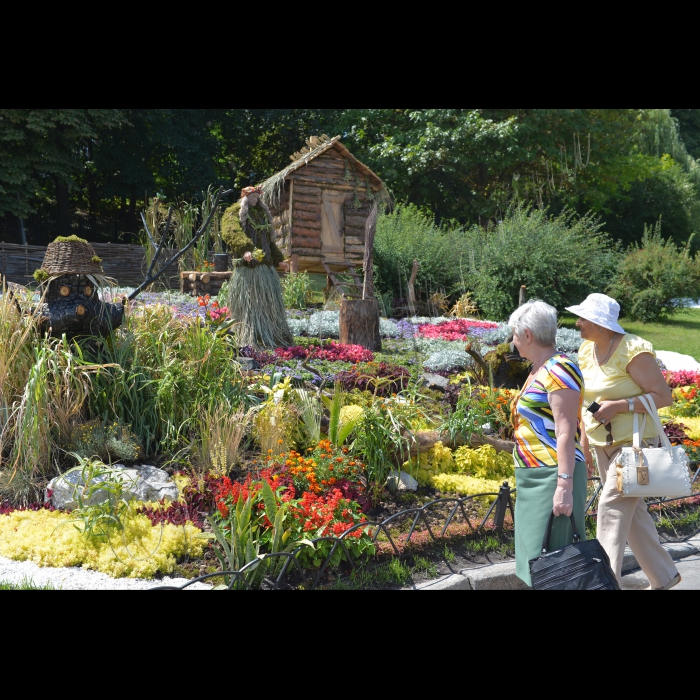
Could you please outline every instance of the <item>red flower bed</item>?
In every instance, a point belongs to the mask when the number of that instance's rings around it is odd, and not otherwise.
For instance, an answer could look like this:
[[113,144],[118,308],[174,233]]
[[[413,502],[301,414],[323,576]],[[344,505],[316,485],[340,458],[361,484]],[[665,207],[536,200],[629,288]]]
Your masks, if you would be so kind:
[[461,340],[466,341],[470,330],[475,328],[484,329],[493,329],[498,327],[498,324],[486,321],[474,321],[462,319],[457,319],[453,321],[448,321],[436,324],[422,324],[418,326],[418,332],[422,337],[431,338],[436,338],[451,341]]
[[700,372],[687,370],[681,370],[677,371],[662,371],[668,385],[672,388],[693,385],[700,385]]
[[275,354],[279,359],[286,360],[311,358],[332,361],[344,361],[353,363],[364,362],[371,362],[374,358],[373,353],[369,350],[358,345],[336,343],[333,341],[318,347],[312,345],[307,347],[297,346],[291,346],[284,348],[275,348]]
[[407,387],[410,376],[410,372],[403,366],[389,364],[385,362],[360,364],[348,370],[339,372],[335,376],[335,381],[339,382],[347,392],[355,388],[362,390],[376,391],[378,395],[386,396],[401,391]]

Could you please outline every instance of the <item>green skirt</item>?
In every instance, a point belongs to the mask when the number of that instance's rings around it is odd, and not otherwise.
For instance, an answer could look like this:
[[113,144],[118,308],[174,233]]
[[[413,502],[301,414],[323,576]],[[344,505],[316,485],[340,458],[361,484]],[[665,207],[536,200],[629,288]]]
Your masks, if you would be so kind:
[[[515,537],[516,575],[531,587],[532,583],[529,570],[529,561],[540,555],[546,525],[552,509],[553,496],[557,486],[558,467],[547,467],[527,468],[517,467],[516,472]],[[573,490],[573,513],[581,541],[586,540],[584,514],[587,492],[587,471],[585,462],[575,462]],[[559,549],[573,542],[573,534],[570,518],[559,516],[554,519],[549,547],[549,551]]]

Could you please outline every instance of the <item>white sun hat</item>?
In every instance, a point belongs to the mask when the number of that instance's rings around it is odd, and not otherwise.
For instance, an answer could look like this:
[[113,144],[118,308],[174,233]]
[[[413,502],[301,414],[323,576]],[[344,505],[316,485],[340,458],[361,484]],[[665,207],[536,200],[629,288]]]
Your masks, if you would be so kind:
[[604,294],[596,293],[591,293],[581,304],[565,308],[572,313],[605,328],[615,332],[625,334],[624,330],[617,322],[620,311],[620,305],[616,300]]

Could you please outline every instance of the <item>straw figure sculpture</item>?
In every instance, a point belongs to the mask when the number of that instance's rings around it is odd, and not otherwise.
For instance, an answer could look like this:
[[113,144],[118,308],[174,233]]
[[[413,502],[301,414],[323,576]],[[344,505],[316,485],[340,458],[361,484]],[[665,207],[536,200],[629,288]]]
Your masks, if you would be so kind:
[[261,188],[247,187],[242,190],[240,200],[225,211],[221,221],[221,236],[234,256],[234,272],[229,285],[228,307],[234,322],[234,332],[240,346],[250,345],[256,348],[269,348],[292,345],[293,338],[287,323],[281,284],[275,268],[285,258],[272,239],[272,219],[269,209],[260,197]]

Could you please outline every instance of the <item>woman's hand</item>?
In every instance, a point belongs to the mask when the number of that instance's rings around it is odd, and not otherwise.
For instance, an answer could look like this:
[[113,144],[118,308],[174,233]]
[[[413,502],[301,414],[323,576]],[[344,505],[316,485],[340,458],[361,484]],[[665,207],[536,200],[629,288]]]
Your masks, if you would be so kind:
[[243,258],[246,262],[251,262],[252,258],[252,253],[249,251],[248,251],[244,253]]
[[572,487],[570,484],[571,480],[567,480],[565,481],[558,479],[559,483],[557,486],[553,499],[553,511],[555,516],[561,515],[570,516],[573,509],[573,504]]
[[628,403],[624,400],[605,400],[599,402],[600,409],[593,414],[593,417],[601,423],[604,424],[610,421],[613,417],[619,413],[628,411]]

